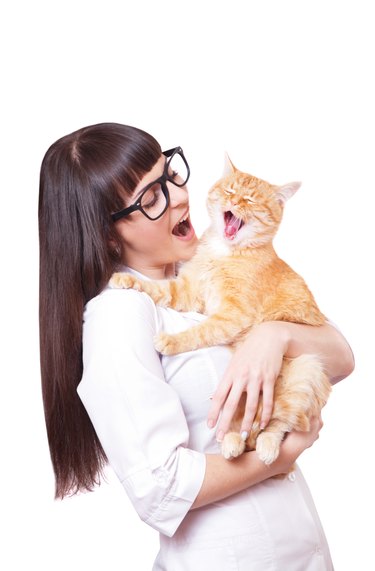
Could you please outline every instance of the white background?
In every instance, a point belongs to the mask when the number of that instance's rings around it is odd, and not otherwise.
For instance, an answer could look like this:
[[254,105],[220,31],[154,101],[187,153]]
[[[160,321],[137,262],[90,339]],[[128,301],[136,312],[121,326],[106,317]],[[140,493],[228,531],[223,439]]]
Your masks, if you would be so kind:
[[1,371],[1,516],[3,520],[0,557],[3,570],[149,570],[157,549],[157,534],[139,521],[116,478],[108,471],[108,481],[95,492],[59,502],[53,502],[53,482],[41,403],[38,352],[38,265],[37,210],[39,164],[47,148],[56,138],[84,125],[105,121],[123,122],[146,129],[159,140],[163,148],[182,145],[193,170],[190,187],[193,217],[199,233],[206,225],[204,200],[208,187],[220,176],[225,149],[238,167],[277,184],[300,179],[304,184],[289,204],[275,245],[280,255],[305,277],[323,311],[347,334],[358,363],[352,376],[337,386],[324,412],[325,425],[317,444],[303,455],[301,463],[317,504],[330,544],[336,571],[375,570],[372,521],[374,506],[373,474],[374,320],[373,246],[374,242],[374,52],[374,22],[370,1],[288,0],[187,2],[171,1],[113,0],[13,1],[1,9],[1,224],[2,268],[1,293],[2,346]]

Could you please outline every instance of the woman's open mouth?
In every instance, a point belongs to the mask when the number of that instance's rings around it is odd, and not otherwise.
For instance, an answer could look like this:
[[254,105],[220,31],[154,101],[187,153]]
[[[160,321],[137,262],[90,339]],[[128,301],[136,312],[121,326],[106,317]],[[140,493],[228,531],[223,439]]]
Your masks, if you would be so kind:
[[189,212],[173,227],[172,233],[173,235],[179,238],[187,240],[191,239],[195,233],[194,229],[190,221]]
[[226,211],[224,214],[224,225],[225,223],[224,233],[225,237],[231,240],[233,240],[237,234],[244,224],[242,220],[238,218],[230,211]]

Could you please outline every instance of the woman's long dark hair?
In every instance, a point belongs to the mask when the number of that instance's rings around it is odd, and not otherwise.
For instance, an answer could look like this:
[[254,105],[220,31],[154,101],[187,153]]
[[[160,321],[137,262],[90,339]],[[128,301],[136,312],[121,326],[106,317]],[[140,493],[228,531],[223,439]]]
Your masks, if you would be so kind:
[[40,352],[43,400],[49,444],[56,481],[56,497],[60,498],[82,490],[90,490],[99,482],[106,457],[76,390],[82,375],[82,325],[84,305],[101,291],[120,262],[122,246],[110,213],[124,208],[124,197],[133,191],[140,180],[154,165],[161,156],[161,148],[155,139],[140,129],[113,123],[103,123],[81,129],[60,139],[49,148],[42,162],[40,177],[39,211],[40,267]]

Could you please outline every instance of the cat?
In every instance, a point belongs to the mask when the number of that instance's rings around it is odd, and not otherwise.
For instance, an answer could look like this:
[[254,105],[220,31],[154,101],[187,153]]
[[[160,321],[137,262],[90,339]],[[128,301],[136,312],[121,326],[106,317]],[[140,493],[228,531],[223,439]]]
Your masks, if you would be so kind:
[[[154,281],[144,281],[128,273],[117,273],[112,276],[110,287],[133,288],[145,292],[158,304],[181,311],[196,311],[208,315],[207,319],[188,329],[173,335],[161,331],[155,338],[155,348],[166,356],[207,346],[226,344],[233,348],[242,341],[253,325],[266,321],[281,320],[318,326],[326,322],[304,280],[276,254],[272,242],[280,224],[285,203],[298,189],[301,183],[293,182],[279,187],[239,170],[229,160],[231,170],[208,191],[207,207],[211,223],[203,235],[193,258],[182,266],[176,278]],[[276,460],[285,433],[294,430],[307,431],[310,417],[319,415],[329,396],[331,386],[319,357],[312,355],[302,355],[294,359],[284,358],[281,371],[275,385],[272,417],[266,428],[260,429],[262,402],[261,395],[254,423],[246,440],[240,433],[246,399],[243,394],[229,432],[225,435],[221,449],[224,457],[230,459],[238,456],[246,450],[256,450],[261,460],[268,465]]]

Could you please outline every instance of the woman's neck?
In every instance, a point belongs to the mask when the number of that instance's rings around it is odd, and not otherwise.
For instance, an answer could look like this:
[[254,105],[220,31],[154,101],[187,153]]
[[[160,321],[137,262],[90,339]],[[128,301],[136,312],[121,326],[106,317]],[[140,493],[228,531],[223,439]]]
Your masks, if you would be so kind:
[[175,264],[169,264],[161,267],[157,266],[144,265],[140,263],[141,264],[124,264],[128,266],[128,267],[153,280],[157,280],[169,278],[172,278],[176,276]]

